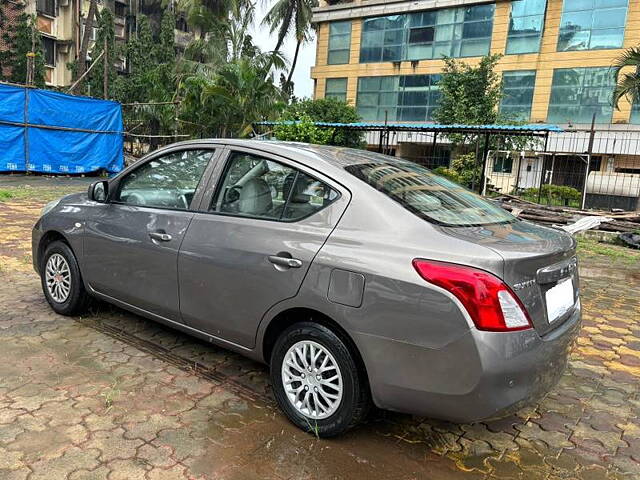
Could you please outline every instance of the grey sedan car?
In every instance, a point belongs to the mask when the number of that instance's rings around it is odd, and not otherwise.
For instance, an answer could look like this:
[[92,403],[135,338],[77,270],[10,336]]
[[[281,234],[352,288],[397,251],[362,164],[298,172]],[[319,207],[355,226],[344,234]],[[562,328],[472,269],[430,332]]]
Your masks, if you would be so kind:
[[471,422],[505,415],[546,393],[560,378],[581,322],[575,241],[566,233],[519,220],[497,206],[414,163],[366,151],[291,143],[231,140],[205,140],[176,144],[156,151],[110,180],[93,183],[86,194],[72,194],[46,206],[33,231],[33,258],[47,300],[56,313],[78,315],[93,296],[270,365],[273,390],[280,407],[295,425],[323,436],[337,435],[362,420],[371,406],[460,422]]

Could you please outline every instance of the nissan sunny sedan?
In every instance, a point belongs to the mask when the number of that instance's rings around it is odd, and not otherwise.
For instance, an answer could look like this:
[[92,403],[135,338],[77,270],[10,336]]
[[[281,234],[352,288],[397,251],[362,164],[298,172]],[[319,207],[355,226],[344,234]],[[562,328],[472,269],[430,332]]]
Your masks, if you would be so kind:
[[490,202],[416,164],[367,151],[292,143],[232,140],[205,140],[175,144],[154,152],[111,179],[92,184],[87,194],[72,194],[47,205],[33,230],[33,258],[47,301],[58,314],[78,315],[92,298],[101,299],[270,365],[272,387],[279,406],[296,426],[324,437],[339,434],[363,420],[371,406],[459,422],[470,422],[503,416],[539,398],[559,381],[581,322],[575,240],[564,232],[520,220]]

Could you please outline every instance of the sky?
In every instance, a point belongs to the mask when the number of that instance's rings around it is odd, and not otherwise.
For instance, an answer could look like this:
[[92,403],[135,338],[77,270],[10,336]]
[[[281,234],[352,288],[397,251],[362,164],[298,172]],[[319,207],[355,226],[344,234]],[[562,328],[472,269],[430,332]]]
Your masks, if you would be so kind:
[[[315,35],[313,40],[302,47],[299,54],[297,63],[293,78],[294,84],[294,92],[297,97],[312,97],[313,93],[313,82],[310,76],[310,69],[315,63]],[[258,0],[256,3],[256,18],[252,34],[254,39],[254,43],[264,51],[274,50],[277,40],[277,36],[270,34],[268,27],[261,25],[262,20],[273,2],[265,2]],[[295,40],[291,37],[285,40],[284,48],[282,52],[289,61],[293,59],[295,48]]]

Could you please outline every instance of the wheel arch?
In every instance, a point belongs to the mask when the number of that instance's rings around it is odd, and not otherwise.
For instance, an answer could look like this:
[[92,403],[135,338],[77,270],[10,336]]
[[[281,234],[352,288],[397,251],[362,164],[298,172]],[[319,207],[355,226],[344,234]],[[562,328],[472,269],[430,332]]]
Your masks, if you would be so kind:
[[40,269],[42,266],[42,261],[46,248],[52,243],[56,241],[61,241],[65,243],[72,251],[75,254],[73,247],[69,241],[62,233],[57,230],[49,230],[44,233],[40,239],[38,246],[37,253],[37,263]]
[[297,323],[306,321],[319,324],[329,329],[341,339],[347,346],[354,357],[355,362],[364,375],[363,377],[367,383],[367,388],[369,388],[369,379],[367,370],[362,356],[355,342],[346,330],[336,321],[326,314],[315,309],[303,307],[291,307],[280,312],[271,319],[265,330],[261,340],[261,352],[262,360],[269,365],[273,348],[280,334],[288,327]]

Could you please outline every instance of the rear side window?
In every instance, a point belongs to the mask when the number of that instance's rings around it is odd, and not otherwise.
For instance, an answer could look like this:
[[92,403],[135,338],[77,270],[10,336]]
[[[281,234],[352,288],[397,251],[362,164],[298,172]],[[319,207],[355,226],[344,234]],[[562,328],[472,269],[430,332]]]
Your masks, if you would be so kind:
[[292,167],[248,153],[235,152],[230,155],[220,186],[209,210],[227,214],[284,221],[295,221],[306,217],[322,209],[338,197],[337,193],[324,183]]
[[459,185],[435,174],[424,167],[410,162],[398,160],[387,160],[380,156],[381,160],[368,163],[350,165],[345,167],[348,172],[399,203],[412,212],[425,219],[434,223],[452,226],[469,226],[511,222],[515,220],[512,215]]

